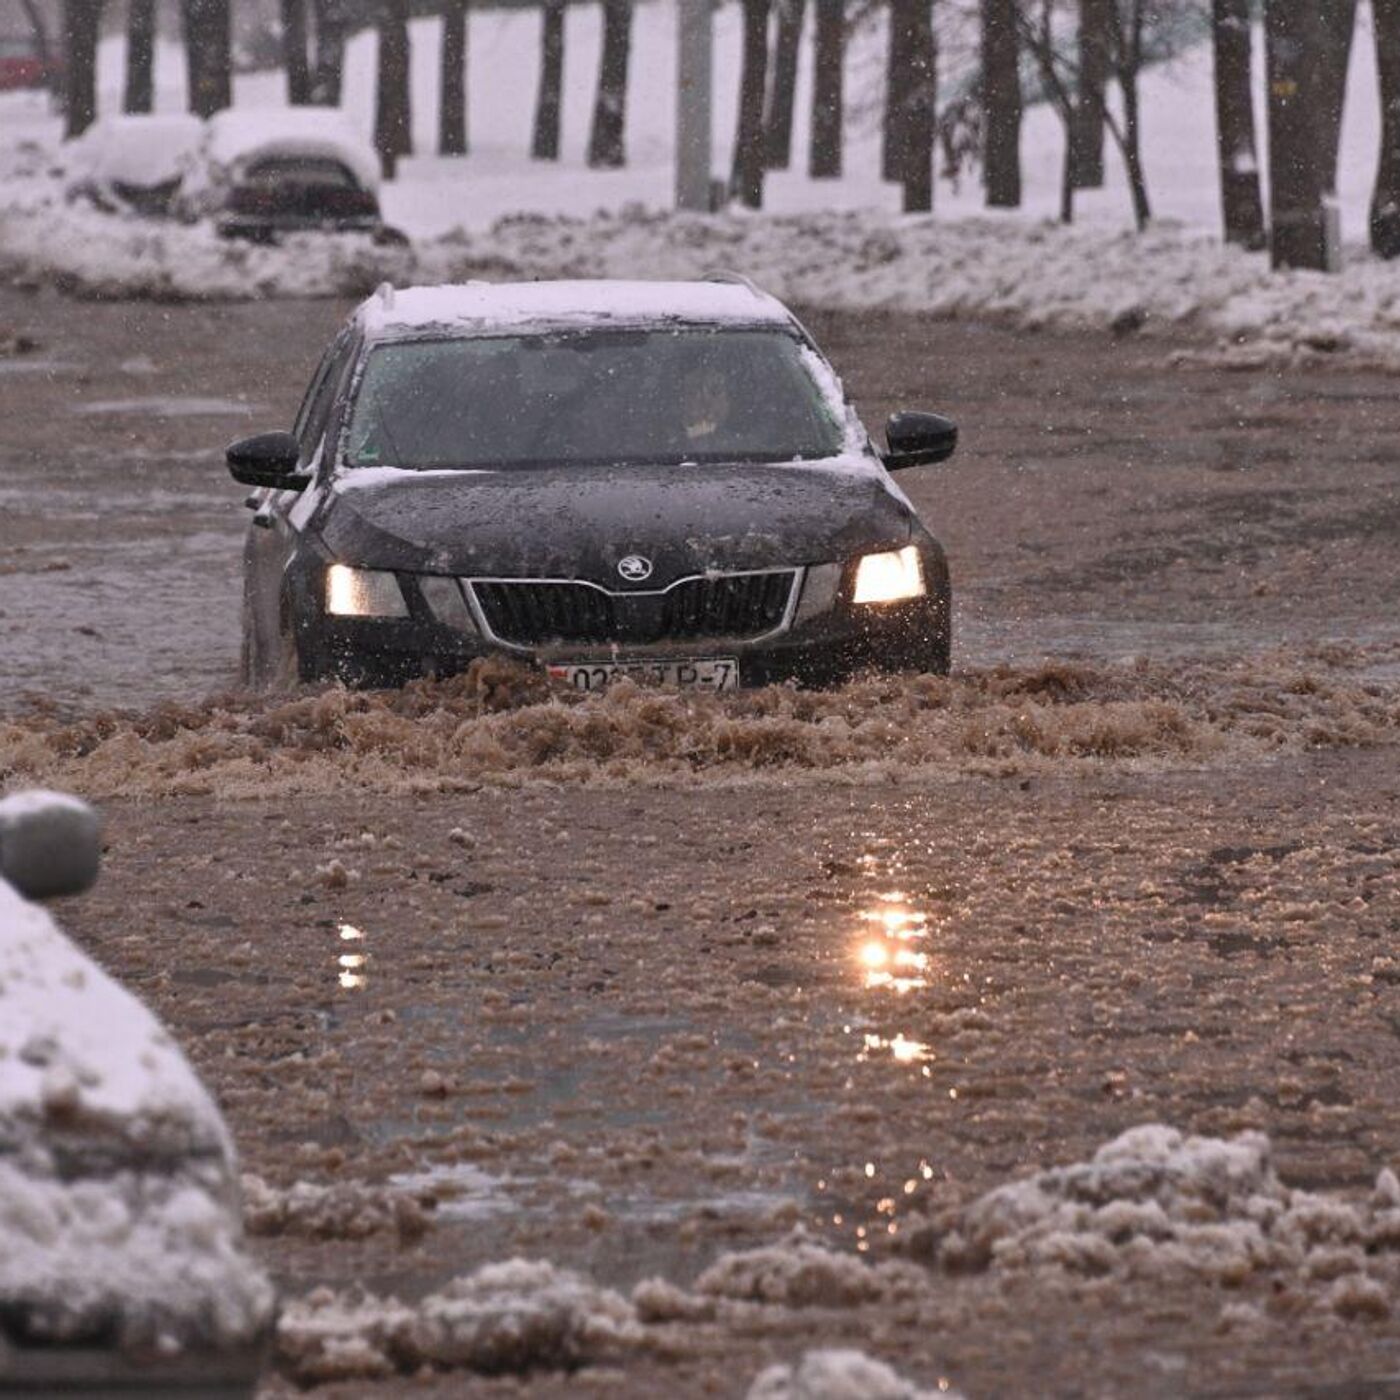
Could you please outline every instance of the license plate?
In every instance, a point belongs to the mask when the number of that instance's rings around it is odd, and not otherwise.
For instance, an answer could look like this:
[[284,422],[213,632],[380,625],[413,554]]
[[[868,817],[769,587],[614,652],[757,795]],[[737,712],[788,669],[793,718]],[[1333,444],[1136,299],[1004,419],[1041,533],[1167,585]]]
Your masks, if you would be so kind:
[[737,689],[739,684],[739,665],[736,658],[694,660],[553,664],[548,666],[549,675],[579,691],[590,692],[603,689],[614,680],[624,676],[644,684],[721,691]]

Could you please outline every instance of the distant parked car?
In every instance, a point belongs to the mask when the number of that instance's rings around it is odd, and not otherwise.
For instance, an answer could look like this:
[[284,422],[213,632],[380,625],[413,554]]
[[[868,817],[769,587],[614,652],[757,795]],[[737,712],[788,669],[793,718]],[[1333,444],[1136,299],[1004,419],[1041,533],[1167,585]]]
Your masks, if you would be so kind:
[[210,119],[197,166],[183,180],[176,208],[190,216],[210,215],[223,236],[273,242],[280,234],[303,231],[366,232],[388,241],[402,241],[402,236],[384,226],[379,205],[379,163],[374,150],[335,109],[292,107],[284,109],[227,110]]
[[378,157],[338,111],[321,108],[225,110],[206,122],[185,114],[120,115],[101,119],[70,147],[69,198],[87,200],[107,211],[159,217],[174,216],[190,223],[209,218],[222,236],[272,243],[285,233],[312,231],[368,233],[382,242],[404,242],[403,235],[385,226],[380,211]]
[[57,75],[53,67],[46,59],[35,37],[27,33],[14,34],[0,34],[0,91],[7,91],[42,88],[49,85]]
[[274,1294],[268,1278],[244,1249],[234,1148],[219,1111],[180,1050],[150,1011],[88,958],[31,899],[78,893],[98,872],[100,824],[86,804],[55,793],[30,793],[0,800],[0,1396],[48,1397],[177,1396],[242,1400],[253,1392],[271,1334]]

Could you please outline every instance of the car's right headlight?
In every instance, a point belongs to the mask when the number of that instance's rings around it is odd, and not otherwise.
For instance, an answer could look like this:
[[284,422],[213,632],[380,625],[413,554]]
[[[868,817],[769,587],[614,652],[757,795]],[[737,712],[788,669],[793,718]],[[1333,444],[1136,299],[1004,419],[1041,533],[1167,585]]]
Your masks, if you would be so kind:
[[406,618],[409,613],[402,591],[393,572],[361,569],[337,563],[331,565],[326,575],[326,608],[331,615],[347,617]]
[[870,554],[860,559],[856,573],[853,602],[858,605],[903,601],[924,596],[927,592],[919,549],[911,545],[899,550]]

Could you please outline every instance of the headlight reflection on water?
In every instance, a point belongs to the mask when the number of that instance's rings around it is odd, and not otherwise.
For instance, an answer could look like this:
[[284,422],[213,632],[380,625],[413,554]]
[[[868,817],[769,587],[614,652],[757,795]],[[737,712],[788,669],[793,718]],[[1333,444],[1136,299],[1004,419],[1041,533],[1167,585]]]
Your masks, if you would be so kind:
[[914,945],[928,936],[927,915],[910,907],[903,892],[893,891],[879,896],[880,904],[860,913],[859,918],[864,927],[857,942],[856,959],[862,971],[866,989],[883,989],[902,994],[927,986],[930,956]]
[[362,989],[367,983],[368,954],[360,951],[354,951],[344,946],[362,942],[366,936],[362,929],[347,923],[340,923],[337,930],[342,951],[337,955],[338,983],[341,988],[347,990]]

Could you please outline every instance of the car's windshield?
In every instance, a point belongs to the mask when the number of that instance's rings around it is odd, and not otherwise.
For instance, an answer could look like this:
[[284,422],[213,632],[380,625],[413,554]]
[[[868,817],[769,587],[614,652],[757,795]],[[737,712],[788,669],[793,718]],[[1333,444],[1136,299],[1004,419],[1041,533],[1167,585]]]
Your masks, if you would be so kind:
[[356,179],[343,164],[335,160],[307,157],[270,157],[257,162],[248,169],[242,180],[242,184],[273,187],[286,184],[327,186],[346,189],[358,189]]
[[349,466],[391,465],[405,468],[510,467],[555,463],[575,465],[779,461],[828,457],[842,450],[842,428],[807,367],[799,340],[784,330],[752,329],[618,331],[432,340],[386,344],[373,349],[363,372],[350,424],[346,461]]

